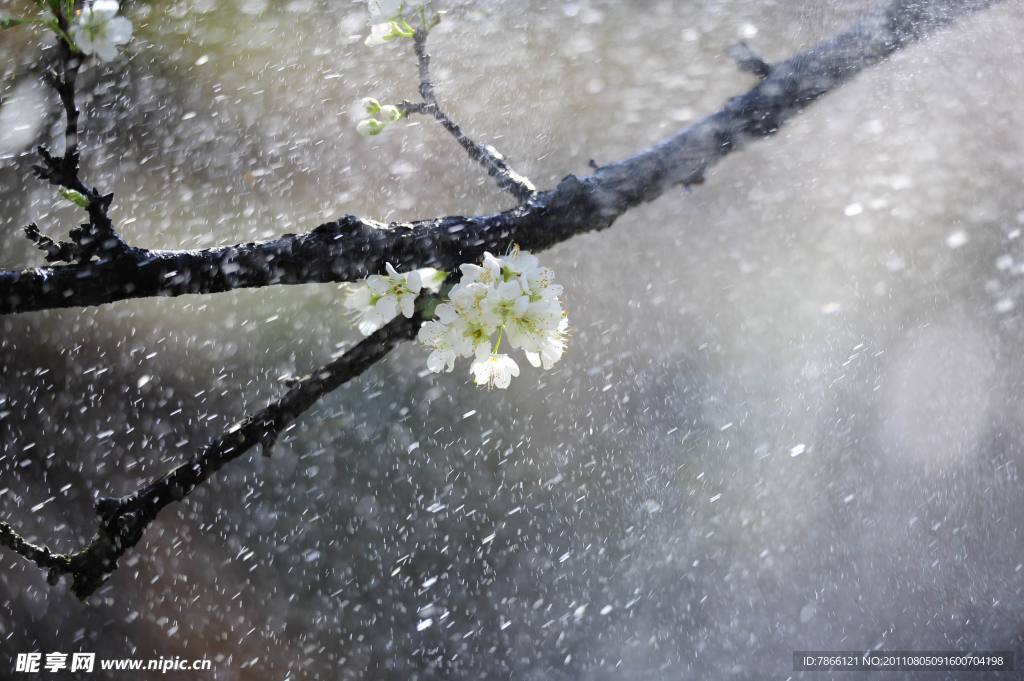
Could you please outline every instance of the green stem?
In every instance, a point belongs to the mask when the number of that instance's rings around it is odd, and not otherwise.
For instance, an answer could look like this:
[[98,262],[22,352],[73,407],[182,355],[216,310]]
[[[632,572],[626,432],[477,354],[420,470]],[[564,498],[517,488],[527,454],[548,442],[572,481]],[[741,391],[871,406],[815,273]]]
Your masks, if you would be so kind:
[[12,28],[16,26],[35,24],[47,25],[46,20],[35,18],[28,19],[24,18],[8,17],[6,18],[0,18],[0,28]]
[[492,349],[492,354],[497,354],[499,348],[502,340],[503,333],[504,327],[504,323],[498,328],[498,335],[495,343]]
[[75,53],[80,53],[81,49],[76,44],[72,38],[63,29],[58,26],[51,26],[52,30],[57,33],[59,37],[65,41],[71,51]]

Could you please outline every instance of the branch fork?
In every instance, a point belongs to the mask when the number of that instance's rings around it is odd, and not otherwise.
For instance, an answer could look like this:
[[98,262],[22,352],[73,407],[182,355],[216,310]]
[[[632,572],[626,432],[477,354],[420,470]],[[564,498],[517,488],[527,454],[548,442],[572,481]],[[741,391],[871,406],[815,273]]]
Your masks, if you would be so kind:
[[128,495],[118,497],[100,496],[93,505],[97,516],[97,530],[91,542],[85,547],[71,554],[56,553],[47,547],[30,543],[5,522],[0,521],[0,543],[48,571],[48,581],[55,584],[63,575],[71,575],[71,591],[82,600],[93,594],[117,568],[118,560],[140,541],[146,530],[166,506],[182,500],[223,466],[257,446],[263,446],[265,455],[280,433],[322,397],[357,377],[387,354],[402,341],[414,338],[422,320],[417,316],[408,319],[400,316],[347,351],[337,359],[295,382],[285,394],[258,412],[235,424],[189,459],[165,474],[154,479]]
[[537,191],[533,183],[527,178],[513,169],[503,156],[493,146],[479,144],[469,137],[456,122],[443,112],[437,99],[430,70],[430,56],[426,49],[426,43],[429,31],[423,27],[416,29],[413,37],[415,53],[417,57],[419,72],[421,102],[402,102],[399,106],[405,115],[416,114],[430,115],[446,129],[465,150],[472,159],[481,165],[503,190],[511,194],[521,202],[525,202],[534,197]]
[[754,75],[763,80],[769,77],[773,71],[773,66],[764,60],[744,41],[740,41],[729,48],[728,55],[736,61],[737,65],[740,70]]
[[[24,229],[26,237],[46,253],[47,262],[71,262],[86,263],[94,259],[117,258],[129,252],[129,246],[115,230],[108,213],[114,194],[102,194],[94,187],[87,186],[80,177],[79,128],[78,124],[80,115],[75,96],[77,78],[82,61],[80,56],[72,52],[65,40],[59,40],[59,72],[56,67],[47,69],[44,80],[56,90],[64,109],[66,120],[64,154],[56,157],[43,145],[36,148],[42,162],[32,167],[37,177],[73,196],[78,197],[89,218],[88,222],[69,231],[70,241],[56,241],[42,234],[38,226],[33,223]],[[67,30],[66,19],[61,19],[63,29]]]

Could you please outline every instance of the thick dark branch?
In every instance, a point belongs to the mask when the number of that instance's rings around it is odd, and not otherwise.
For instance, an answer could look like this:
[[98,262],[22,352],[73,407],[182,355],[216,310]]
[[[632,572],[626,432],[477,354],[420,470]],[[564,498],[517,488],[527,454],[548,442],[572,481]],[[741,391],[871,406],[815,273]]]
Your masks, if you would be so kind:
[[479,144],[466,135],[459,125],[443,112],[436,97],[430,70],[430,56],[426,49],[428,30],[420,27],[414,34],[414,49],[417,57],[420,83],[419,87],[422,103],[403,103],[402,108],[406,114],[421,113],[433,116],[456,140],[466,151],[471,159],[483,166],[490,176],[494,178],[501,189],[507,191],[521,201],[528,201],[536,192],[536,188],[531,181],[513,169],[499,152],[491,146]]
[[233,426],[187,461],[124,497],[102,497],[95,503],[100,525],[88,547],[69,555],[52,553],[49,549],[28,543],[5,523],[0,522],[0,542],[38,565],[51,571],[51,577],[67,574],[72,575],[72,590],[80,599],[88,598],[116,568],[119,558],[137,543],[163,508],[184,498],[223,466],[258,445],[268,450],[278,435],[321,397],[358,376],[383,357],[400,342],[414,337],[421,321],[416,317],[410,319],[399,317],[349,350],[339,358],[310,375],[296,381],[284,396]]
[[768,78],[718,111],[655,146],[580,179],[570,175],[554,189],[538,194],[525,205],[502,213],[473,217],[452,216],[386,227],[351,215],[301,235],[287,235],[276,240],[195,251],[165,251],[129,250],[117,258],[74,265],[0,272],[0,314],[93,305],[129,298],[207,293],[279,284],[351,281],[383,270],[385,261],[405,267],[432,266],[451,271],[463,262],[477,260],[485,250],[503,251],[512,241],[529,250],[540,250],[584,232],[606,228],[629,208],[654,199],[672,187],[700,182],[707,169],[748,142],[769,136],[814,101],[902,47],[961,17],[986,7],[998,0],[895,0],[832,39],[774,66]]

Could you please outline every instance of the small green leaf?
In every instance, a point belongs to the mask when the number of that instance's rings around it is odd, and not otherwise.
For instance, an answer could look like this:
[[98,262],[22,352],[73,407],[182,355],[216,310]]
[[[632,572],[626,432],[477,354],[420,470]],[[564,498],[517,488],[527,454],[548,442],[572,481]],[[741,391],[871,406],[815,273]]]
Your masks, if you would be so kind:
[[88,208],[89,202],[88,198],[78,191],[69,189],[60,189],[59,191],[61,196],[67,200],[77,205],[82,208]]

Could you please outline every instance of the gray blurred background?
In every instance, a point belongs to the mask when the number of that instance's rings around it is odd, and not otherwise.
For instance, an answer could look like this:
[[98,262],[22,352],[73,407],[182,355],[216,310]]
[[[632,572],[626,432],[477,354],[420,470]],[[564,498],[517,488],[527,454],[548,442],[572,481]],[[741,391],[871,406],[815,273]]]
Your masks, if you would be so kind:
[[[273,459],[247,455],[159,518],[95,600],[84,606],[25,560],[0,551],[0,670],[17,652],[90,651],[101,657],[210,657],[216,670],[178,678],[253,679],[577,679],[788,678],[794,649],[1020,649],[1023,643],[1022,461],[1024,190],[1024,6],[1006,1],[878,65],[818,103],[773,138],[732,155],[691,191],[678,190],[626,215],[611,230],[574,239],[541,256],[564,284],[572,331],[569,353],[551,373],[526,368],[509,391],[481,392],[464,374],[426,375],[424,350],[407,343],[351,385],[325,398],[279,442]],[[490,212],[511,204],[440,128],[420,119],[367,141],[355,135],[349,108],[362,95],[393,102],[416,95],[415,64],[408,44],[364,48],[365,5],[341,0],[135,2],[136,37],[125,58],[85,76],[96,86],[83,94],[86,180],[115,192],[114,221],[133,244],[189,249],[298,232],[348,212],[385,220]],[[61,551],[79,547],[93,534],[92,496],[125,492],[188,457],[210,437],[282,392],[281,376],[309,371],[358,338],[338,286],[320,284],[0,317],[0,516]],[[582,2],[487,2],[456,10],[430,38],[439,97],[470,133],[497,146],[541,187],[654,143],[754,84],[723,53],[743,38],[770,60],[782,59],[838,31],[872,3],[855,0]],[[0,267],[43,263],[19,230],[31,220],[55,236],[81,218],[28,173],[31,143],[59,133],[50,94],[21,77],[42,36],[21,29],[0,35],[4,89],[0,121]]]

